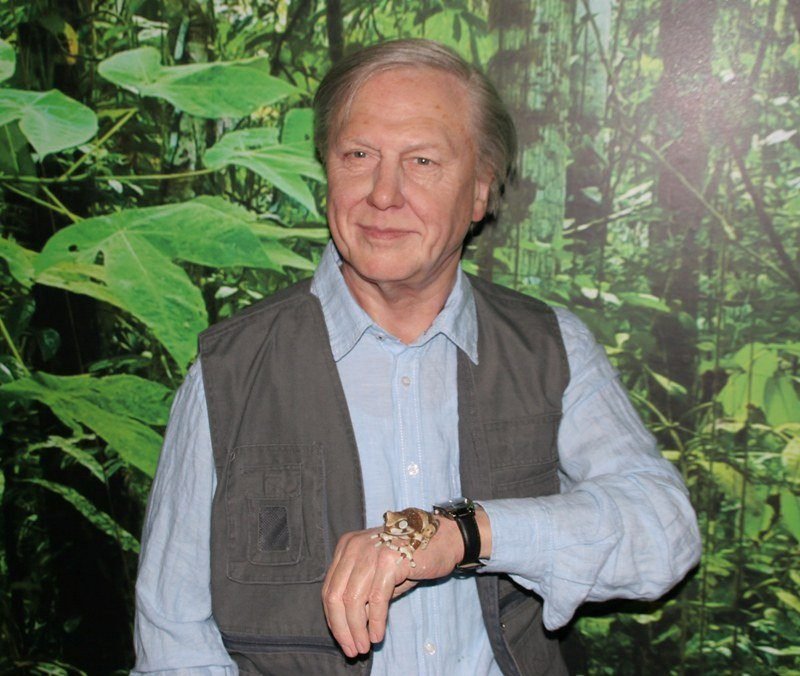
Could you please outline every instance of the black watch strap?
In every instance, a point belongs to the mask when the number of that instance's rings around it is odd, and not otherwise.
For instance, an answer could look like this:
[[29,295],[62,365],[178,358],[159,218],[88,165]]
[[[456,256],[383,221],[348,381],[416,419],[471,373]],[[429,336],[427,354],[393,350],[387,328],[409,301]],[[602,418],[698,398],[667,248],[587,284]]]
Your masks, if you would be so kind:
[[445,503],[434,505],[434,510],[436,514],[455,521],[462,536],[464,548],[464,556],[456,568],[460,570],[472,570],[483,565],[480,560],[481,542],[480,533],[475,514],[475,506],[473,502],[466,498],[461,497],[452,499]]
[[464,543],[464,556],[462,560],[456,567],[461,570],[471,570],[479,567],[484,564],[479,561],[481,546],[481,542],[479,529],[474,511],[472,513],[454,518],[460,530]]

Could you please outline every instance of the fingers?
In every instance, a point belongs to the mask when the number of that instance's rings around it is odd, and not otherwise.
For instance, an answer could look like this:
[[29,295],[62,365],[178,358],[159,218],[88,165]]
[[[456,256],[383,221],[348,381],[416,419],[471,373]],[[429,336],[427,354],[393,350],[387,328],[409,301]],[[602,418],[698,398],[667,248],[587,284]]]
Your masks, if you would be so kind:
[[[367,613],[369,640],[373,643],[377,643],[383,640],[387,622],[389,604],[394,595],[396,571],[390,569],[385,566],[381,569],[377,570],[373,579],[373,583],[368,602]],[[398,566],[394,563],[390,563],[394,568]]]
[[375,531],[363,531],[344,535],[338,545],[323,585],[322,595],[323,605],[329,628],[345,654],[349,657],[368,652],[372,643],[382,641],[385,632],[388,609],[396,584],[403,581],[407,564],[397,565],[397,554],[382,547],[375,548],[375,540],[368,537]]

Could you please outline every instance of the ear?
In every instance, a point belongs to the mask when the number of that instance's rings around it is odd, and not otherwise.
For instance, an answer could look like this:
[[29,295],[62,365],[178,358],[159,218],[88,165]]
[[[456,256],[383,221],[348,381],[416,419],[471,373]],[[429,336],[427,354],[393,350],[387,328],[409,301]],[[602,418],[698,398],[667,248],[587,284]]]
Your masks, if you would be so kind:
[[486,214],[486,210],[488,205],[488,201],[489,193],[493,178],[491,172],[485,171],[480,173],[476,177],[475,181],[473,209],[472,218],[472,222],[476,223],[482,220]]

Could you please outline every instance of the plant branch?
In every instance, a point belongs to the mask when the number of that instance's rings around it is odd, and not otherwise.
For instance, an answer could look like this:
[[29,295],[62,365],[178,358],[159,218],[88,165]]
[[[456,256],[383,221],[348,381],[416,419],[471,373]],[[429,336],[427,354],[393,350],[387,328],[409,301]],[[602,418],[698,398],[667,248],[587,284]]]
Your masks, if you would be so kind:
[[74,222],[80,219],[65,208],[40,199],[34,195],[32,195],[11,185],[4,186],[11,191],[39,205],[54,211],[68,217]]
[[219,170],[211,169],[201,169],[167,174],[117,175],[102,175],[82,174],[75,176],[63,176],[48,178],[24,175],[20,176],[0,175],[0,183],[21,183],[46,185],[78,182],[92,178],[97,181],[104,182],[115,180],[123,182],[171,180],[209,174]]
[[179,179],[210,174],[219,170],[213,169],[206,168],[206,169],[189,170],[189,171],[164,174],[120,175],[94,176],[95,180],[106,182],[113,180],[121,182],[153,181]]
[[41,186],[42,191],[47,195],[51,202],[60,208],[64,214],[74,222],[78,222],[81,218],[70,211],[58,198],[47,186]]
[[138,110],[132,107],[94,144],[90,150],[86,152],[65,171],[60,177],[62,180],[70,177],[81,164],[82,164],[91,156],[112,136],[133,117]]
[[[683,186],[700,201],[703,206],[719,221],[727,237],[733,244],[747,255],[756,260],[782,277],[788,277],[787,272],[742,243],[739,238],[738,234],[725,215],[718,210],[689,182],[687,178],[666,159],[660,151],[640,139],[635,139],[636,144],[652,155],[677,177]],[[792,281],[791,277],[787,278]]]
[[781,239],[765,207],[763,197],[753,183],[741,153],[734,147],[733,152],[734,159],[738,167],[746,190],[753,202],[758,221],[776,252],[777,256],[783,267],[784,273],[790,278],[798,292],[800,292],[800,272],[785,250]]
[[30,372],[23,360],[1,316],[0,319],[0,332],[8,345],[11,352],[25,375],[30,377]]

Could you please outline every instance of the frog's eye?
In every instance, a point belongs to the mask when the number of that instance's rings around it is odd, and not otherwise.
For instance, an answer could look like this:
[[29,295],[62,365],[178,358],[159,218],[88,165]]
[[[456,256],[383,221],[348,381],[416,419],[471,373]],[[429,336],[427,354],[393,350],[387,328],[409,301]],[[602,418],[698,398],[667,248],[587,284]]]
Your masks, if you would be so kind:
[[398,523],[398,527],[402,529],[406,529],[408,526],[408,521],[406,520],[402,520]]

